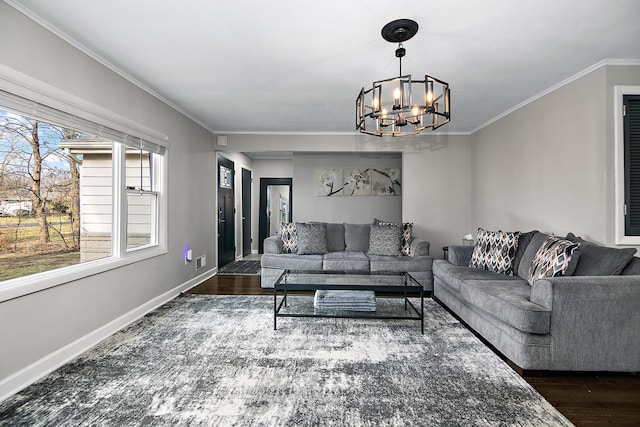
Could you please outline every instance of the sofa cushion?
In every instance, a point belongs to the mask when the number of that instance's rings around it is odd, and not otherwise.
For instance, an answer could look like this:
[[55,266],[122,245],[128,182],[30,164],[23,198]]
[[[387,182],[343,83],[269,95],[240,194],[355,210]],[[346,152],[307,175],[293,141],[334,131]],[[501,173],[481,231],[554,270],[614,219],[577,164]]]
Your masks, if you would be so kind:
[[410,255],[411,244],[413,239],[412,234],[413,223],[397,223],[379,220],[374,218],[373,223],[375,225],[396,225],[402,229],[401,255],[406,256]]
[[369,271],[369,265],[370,267],[369,258],[362,252],[329,252],[323,256],[323,269],[327,271]]
[[602,246],[585,240],[576,236],[572,233],[568,233],[566,239],[572,242],[581,244],[580,249],[580,255],[573,276],[607,276],[620,274],[626,266],[632,259],[637,250],[634,248],[625,248],[621,249]]
[[518,244],[519,232],[487,231],[479,227],[476,242],[469,266],[473,268],[477,268],[487,270],[512,276],[514,271],[513,268],[513,263]]
[[401,248],[402,232],[401,228],[396,225],[370,225],[369,249],[367,253],[369,254],[376,255],[391,256],[396,257],[401,255]]
[[345,251],[354,252],[366,252],[369,248],[369,242],[370,224],[352,224],[344,223],[345,233]]
[[371,271],[411,272],[419,272],[430,271],[432,270],[433,258],[428,256],[408,257],[404,256],[398,257],[392,257],[369,254],[370,266]]
[[519,265],[518,264],[517,274],[521,279],[526,280],[528,279],[529,268],[538,250],[544,242],[548,236],[547,234],[535,231],[526,249],[522,255]]
[[321,271],[323,267],[323,255],[308,255],[286,254],[263,254],[261,258],[261,267],[268,268],[298,270],[306,270]]
[[476,269],[465,266],[457,266],[445,261],[433,263],[433,274],[445,282],[452,288],[457,291],[459,291],[463,283],[468,280],[506,281],[513,281],[515,277],[480,269]]
[[513,268],[514,274],[518,274],[519,267],[522,259],[526,250],[536,233],[540,233],[536,230],[523,233],[521,232],[518,240],[518,244],[513,263]]
[[493,316],[519,330],[524,332],[540,334],[547,334],[550,330],[551,311],[529,300],[531,288],[525,280],[512,280],[499,282],[471,280],[467,281],[460,289],[460,298],[466,301],[489,315]]
[[282,253],[297,253],[297,243],[295,223],[282,223],[280,229],[281,229],[282,247]]
[[328,252],[327,248],[326,229],[326,224],[322,223],[295,223],[297,239],[297,244],[298,248],[296,253],[301,255],[306,254],[324,254]]
[[528,280],[529,284],[533,284],[537,280],[541,278],[565,276],[571,275],[575,269],[577,264],[580,252],[580,244],[571,242],[571,241],[553,236],[549,236],[538,250],[533,260],[529,269]]
[[640,258],[634,256],[631,260],[625,267],[621,273],[621,275],[640,275]]

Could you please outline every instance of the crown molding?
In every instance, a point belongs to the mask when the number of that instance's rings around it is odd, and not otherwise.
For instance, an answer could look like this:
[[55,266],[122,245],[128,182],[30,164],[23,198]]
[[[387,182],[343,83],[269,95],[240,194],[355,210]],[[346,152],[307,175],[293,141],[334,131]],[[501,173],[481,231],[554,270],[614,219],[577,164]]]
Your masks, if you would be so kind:
[[136,78],[94,52],[89,48],[58,28],[51,24],[31,10],[20,3],[16,0],[2,0],[15,9],[47,30],[99,63],[125,79],[134,85],[146,92],[190,119],[199,125],[213,133],[213,129],[172,101],[162,95]]
[[588,74],[605,66],[636,66],[640,65],[640,60],[630,59],[605,59],[590,66],[562,81],[535,95],[507,110],[470,131],[469,134],[473,134],[531,103],[559,89],[564,86],[569,84],[583,77]]

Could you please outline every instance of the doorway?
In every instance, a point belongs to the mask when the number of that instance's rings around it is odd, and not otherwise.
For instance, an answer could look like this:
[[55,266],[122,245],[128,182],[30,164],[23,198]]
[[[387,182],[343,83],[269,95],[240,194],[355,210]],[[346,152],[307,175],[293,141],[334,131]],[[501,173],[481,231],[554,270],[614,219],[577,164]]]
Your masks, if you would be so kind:
[[234,179],[235,175],[234,162],[228,159],[222,157],[218,157],[218,269],[235,260],[235,214],[234,191]]
[[293,217],[292,210],[292,178],[260,178],[259,224],[259,253],[263,253],[264,247],[264,240],[269,236],[279,232],[280,224],[284,223],[291,222]]

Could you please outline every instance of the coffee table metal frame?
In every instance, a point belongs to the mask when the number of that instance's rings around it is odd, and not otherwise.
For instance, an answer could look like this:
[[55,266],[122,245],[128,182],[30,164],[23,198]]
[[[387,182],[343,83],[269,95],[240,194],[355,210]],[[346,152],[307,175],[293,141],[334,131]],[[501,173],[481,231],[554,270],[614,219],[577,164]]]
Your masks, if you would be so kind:
[[[423,287],[408,272],[370,272],[330,271],[311,271],[291,270],[287,269],[279,276],[274,285],[274,330],[277,330],[277,317],[307,317],[340,318],[394,319],[407,320],[418,320],[421,325],[421,333],[424,334],[424,302]],[[363,312],[350,311],[346,313],[281,313],[282,306],[287,307],[287,299],[289,291],[316,291],[319,290],[351,290],[372,291],[393,297],[404,298],[405,310],[409,313],[405,316],[367,314]],[[349,283],[348,276],[387,276],[397,279],[402,279],[402,284],[367,284]],[[300,283],[287,280],[292,275],[318,275],[318,281],[311,281]],[[344,283],[323,283],[319,278],[327,274],[344,275]],[[420,297],[420,309],[416,308],[413,303],[409,300],[409,296]],[[278,292],[282,292],[282,298],[278,304]]]

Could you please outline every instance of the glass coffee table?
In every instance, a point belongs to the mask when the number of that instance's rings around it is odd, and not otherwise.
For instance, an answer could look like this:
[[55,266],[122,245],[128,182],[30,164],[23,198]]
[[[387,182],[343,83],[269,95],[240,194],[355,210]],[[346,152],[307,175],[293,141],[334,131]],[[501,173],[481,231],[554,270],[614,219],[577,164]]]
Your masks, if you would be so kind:
[[[415,320],[420,322],[421,333],[424,333],[424,306],[423,287],[408,272],[365,272],[284,270],[274,285],[274,330],[277,330],[277,318],[282,317],[361,318],[374,319],[396,319]],[[339,299],[339,295],[348,295],[349,299],[354,295],[353,291],[361,291],[354,294],[362,294],[363,298],[358,298],[352,309],[347,308],[350,304],[342,305],[338,304],[339,309],[318,309],[318,295],[324,296],[328,294]],[[382,298],[386,303],[372,308],[364,301],[375,293],[375,299]],[[420,298],[419,310],[408,297]],[[392,299],[398,300],[397,304],[388,303]],[[343,294],[334,291],[348,291]]]

